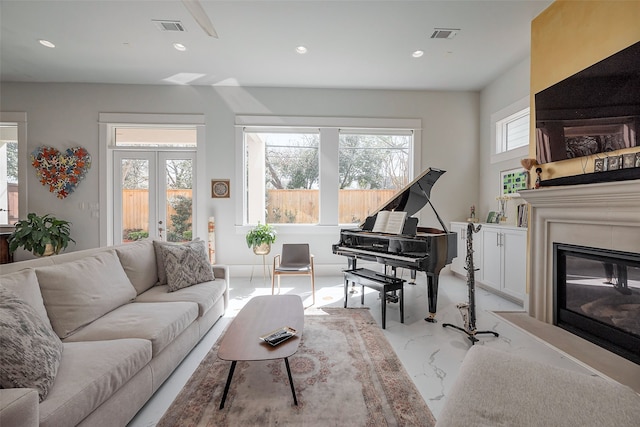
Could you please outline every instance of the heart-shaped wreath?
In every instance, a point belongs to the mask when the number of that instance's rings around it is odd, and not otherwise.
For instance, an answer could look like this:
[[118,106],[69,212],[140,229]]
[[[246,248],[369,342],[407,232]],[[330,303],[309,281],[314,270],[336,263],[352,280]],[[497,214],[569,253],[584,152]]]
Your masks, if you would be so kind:
[[54,148],[45,146],[41,146],[31,153],[31,161],[42,184],[49,187],[49,191],[55,193],[58,198],[63,199],[73,192],[82,179],[83,179],[91,165],[91,157],[85,148],[81,147],[68,148],[64,154]]

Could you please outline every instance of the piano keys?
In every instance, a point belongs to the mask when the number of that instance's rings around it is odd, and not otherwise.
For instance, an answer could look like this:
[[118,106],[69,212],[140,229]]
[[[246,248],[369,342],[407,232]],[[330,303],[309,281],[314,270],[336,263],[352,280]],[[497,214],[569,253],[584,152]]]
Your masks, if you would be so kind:
[[[434,183],[445,171],[433,168],[429,168],[375,211],[359,228],[341,230],[339,242],[332,247],[333,253],[347,257],[349,269],[355,269],[358,259],[373,261],[391,267],[395,276],[397,266],[411,270],[411,276],[414,280],[417,271],[424,271],[427,276],[428,306],[428,315],[425,320],[434,323],[437,309],[438,280],[440,272],[444,266],[450,264],[457,253],[457,233],[449,232],[430,200],[430,193]],[[402,233],[398,235],[372,232],[378,212],[386,210],[407,212],[407,218]],[[411,216],[423,208],[426,204],[430,205],[443,229],[417,227],[418,219]]]

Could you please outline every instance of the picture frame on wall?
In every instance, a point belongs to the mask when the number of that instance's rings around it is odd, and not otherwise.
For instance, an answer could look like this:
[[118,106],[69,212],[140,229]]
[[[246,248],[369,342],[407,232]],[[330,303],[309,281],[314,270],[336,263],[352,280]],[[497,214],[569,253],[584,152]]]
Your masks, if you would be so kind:
[[519,191],[527,189],[527,172],[520,168],[514,168],[516,169],[505,170],[500,173],[500,183],[501,189],[499,194],[503,196],[506,195],[519,196]]
[[211,179],[211,198],[230,198],[230,179]]

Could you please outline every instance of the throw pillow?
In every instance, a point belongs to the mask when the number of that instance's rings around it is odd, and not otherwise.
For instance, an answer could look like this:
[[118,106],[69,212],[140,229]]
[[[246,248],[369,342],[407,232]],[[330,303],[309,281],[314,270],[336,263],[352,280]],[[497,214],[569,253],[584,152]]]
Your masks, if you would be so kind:
[[63,344],[50,326],[43,321],[34,308],[19,298],[15,293],[0,285],[0,349],[0,388],[35,388],[38,392],[40,402],[45,399],[55,379],[63,352]]
[[204,241],[200,240],[196,240],[184,245],[162,245],[161,247],[163,262],[166,273],[169,293],[195,284],[214,280],[213,272],[207,256],[207,253]]
[[30,268],[1,276],[1,282],[4,287],[13,292],[21,299],[31,306],[40,316],[47,325],[51,326],[44,304],[36,274],[34,268]]

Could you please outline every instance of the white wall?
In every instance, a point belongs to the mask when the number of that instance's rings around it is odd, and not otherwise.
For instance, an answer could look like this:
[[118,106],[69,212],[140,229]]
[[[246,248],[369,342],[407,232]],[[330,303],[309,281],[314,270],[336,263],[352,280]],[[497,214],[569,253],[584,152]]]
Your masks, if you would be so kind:
[[[491,164],[491,154],[495,141],[492,137],[492,126],[491,115],[528,96],[530,88],[530,61],[528,57],[506,71],[480,92],[480,140],[479,157],[480,169],[479,195],[480,203],[478,213],[481,222],[485,220],[489,211],[498,211],[498,203],[495,198],[500,194],[500,171],[521,167],[520,162],[521,157]],[[516,204],[524,202],[520,199],[508,201],[508,218],[514,220]]]
[[[232,178],[232,191],[236,189],[236,170],[234,122],[236,114],[253,115],[327,116],[398,118],[417,118],[422,120],[422,168],[436,167],[447,171],[433,187],[432,200],[445,223],[466,219],[470,204],[478,204],[478,178],[485,155],[479,161],[479,93],[472,92],[340,90],[277,88],[261,88],[117,85],[3,83],[0,111],[23,111],[27,113],[29,152],[41,145],[50,145],[60,150],[79,145],[86,147],[93,157],[93,164],[85,179],[69,197],[60,201],[38,182],[33,168],[28,171],[28,211],[53,214],[73,222],[72,235],[78,244],[67,250],[77,250],[99,246],[99,219],[92,217],[89,211],[80,209],[80,203],[99,203],[99,197],[99,171],[98,130],[98,113],[179,113],[204,114],[206,123],[207,163],[206,178]],[[234,228],[235,191],[231,199],[209,199],[205,201],[207,214],[216,216],[217,262],[223,264],[250,264],[259,262],[244,242],[244,234]],[[309,240],[318,264],[345,264],[345,259],[332,254],[331,245],[339,240],[339,227],[329,228],[307,236],[280,234],[274,251],[279,252],[280,243]],[[422,212],[421,225],[440,227],[427,206]],[[17,254],[18,259],[26,258],[25,254]],[[205,240],[207,234],[199,233]]]

